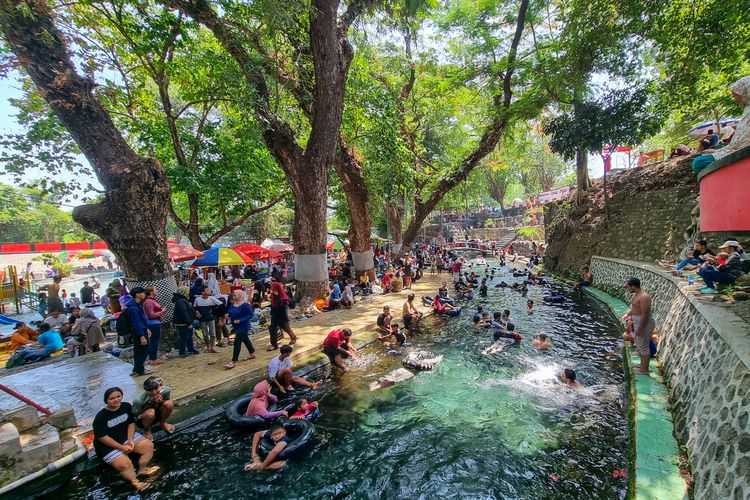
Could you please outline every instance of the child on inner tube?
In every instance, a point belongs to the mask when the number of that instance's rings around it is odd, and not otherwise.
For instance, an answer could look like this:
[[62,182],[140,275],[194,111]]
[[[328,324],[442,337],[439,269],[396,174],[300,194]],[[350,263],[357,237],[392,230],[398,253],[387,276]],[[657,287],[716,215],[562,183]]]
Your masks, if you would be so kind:
[[434,312],[438,314],[445,314],[449,311],[456,309],[452,304],[446,303],[441,302],[440,298],[436,296],[433,300],[431,304]]
[[[252,462],[244,466],[244,471],[259,470],[281,469],[285,464],[286,460],[277,460],[278,455],[281,453],[291,440],[283,426],[277,426],[269,430],[259,431],[254,434],[251,449]],[[267,435],[275,445],[268,454],[265,459],[261,461],[258,451],[259,442]]]
[[500,329],[493,332],[493,340],[497,341],[502,338],[512,339],[516,341],[521,341],[523,337],[517,332],[515,332],[515,327],[513,323],[507,323],[504,329]]

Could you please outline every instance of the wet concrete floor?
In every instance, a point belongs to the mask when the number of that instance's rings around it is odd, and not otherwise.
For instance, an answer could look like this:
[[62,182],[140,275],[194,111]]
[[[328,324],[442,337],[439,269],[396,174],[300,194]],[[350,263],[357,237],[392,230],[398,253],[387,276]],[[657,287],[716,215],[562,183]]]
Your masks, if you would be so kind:
[[[62,406],[73,406],[79,424],[85,428],[90,426],[96,413],[104,406],[102,397],[105,389],[114,386],[119,387],[124,391],[124,401],[131,401],[137,393],[138,385],[136,380],[129,375],[133,365],[103,352],[96,352],[20,372],[6,375],[0,373],[0,383],[9,387],[37,403],[54,411]],[[6,411],[24,405],[19,400],[0,390],[0,411]]]

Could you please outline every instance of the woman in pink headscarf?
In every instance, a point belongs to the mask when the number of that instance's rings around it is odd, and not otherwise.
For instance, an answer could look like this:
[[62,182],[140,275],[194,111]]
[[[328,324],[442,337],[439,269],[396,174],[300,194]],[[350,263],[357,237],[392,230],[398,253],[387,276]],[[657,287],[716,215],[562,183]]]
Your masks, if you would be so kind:
[[274,280],[271,286],[270,304],[271,320],[269,330],[271,346],[266,350],[270,351],[278,349],[278,340],[283,337],[283,332],[288,333],[291,339],[290,345],[295,344],[298,339],[290,325],[288,315],[288,308],[289,298],[282,283],[278,281]]
[[277,397],[271,393],[271,387],[268,381],[264,380],[255,385],[253,392],[253,396],[246,411],[245,416],[259,416],[265,419],[270,420],[283,416],[288,417],[287,411],[268,411],[269,403],[277,403]]

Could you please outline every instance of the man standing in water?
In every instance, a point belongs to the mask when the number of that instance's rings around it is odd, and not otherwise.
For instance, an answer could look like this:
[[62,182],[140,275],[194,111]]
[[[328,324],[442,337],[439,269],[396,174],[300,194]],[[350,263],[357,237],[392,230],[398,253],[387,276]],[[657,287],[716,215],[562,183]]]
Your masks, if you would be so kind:
[[649,294],[642,290],[640,286],[640,280],[635,277],[630,277],[627,281],[626,288],[629,292],[634,294],[631,300],[628,315],[633,322],[635,346],[640,357],[640,368],[635,374],[648,375],[649,364],[650,360],[650,350],[649,343],[655,328],[655,323],[652,317],[652,300]]

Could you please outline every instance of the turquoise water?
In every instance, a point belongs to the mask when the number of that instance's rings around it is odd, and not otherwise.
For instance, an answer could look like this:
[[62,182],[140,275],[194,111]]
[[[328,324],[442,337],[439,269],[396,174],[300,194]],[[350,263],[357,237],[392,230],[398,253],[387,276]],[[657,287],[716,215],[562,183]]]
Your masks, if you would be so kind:
[[[250,458],[250,436],[230,430],[222,417],[158,445],[155,461],[163,470],[142,498],[426,498],[438,495],[453,498],[625,498],[627,479],[613,477],[614,470],[627,469],[628,432],[624,411],[624,386],[616,320],[596,301],[565,291],[570,300],[562,306],[543,306],[541,296],[560,286],[545,287],[531,287],[528,296],[538,304],[534,315],[526,315],[526,299],[507,289],[490,288],[489,298],[468,303],[461,317],[449,320],[430,318],[410,343],[444,355],[444,360],[433,372],[424,372],[399,385],[370,393],[368,384],[400,366],[401,354],[388,354],[376,345],[366,350],[353,366],[352,374],[334,375],[313,398],[320,401],[322,416],[316,424],[319,439],[311,451],[289,462],[285,470],[273,473],[246,473],[241,468]],[[507,308],[525,341],[494,355],[482,355],[482,350],[491,344],[491,333],[471,329],[471,316],[478,304],[491,311]],[[79,475],[54,494],[56,498],[125,498],[130,490],[112,474],[102,468]],[[586,388],[577,392],[567,389],[557,381],[556,375],[565,367],[575,368]],[[555,348],[546,353],[537,352],[529,342],[541,329],[551,333]],[[509,282],[520,281],[502,270],[499,277]],[[312,376],[327,376],[324,370]]]

